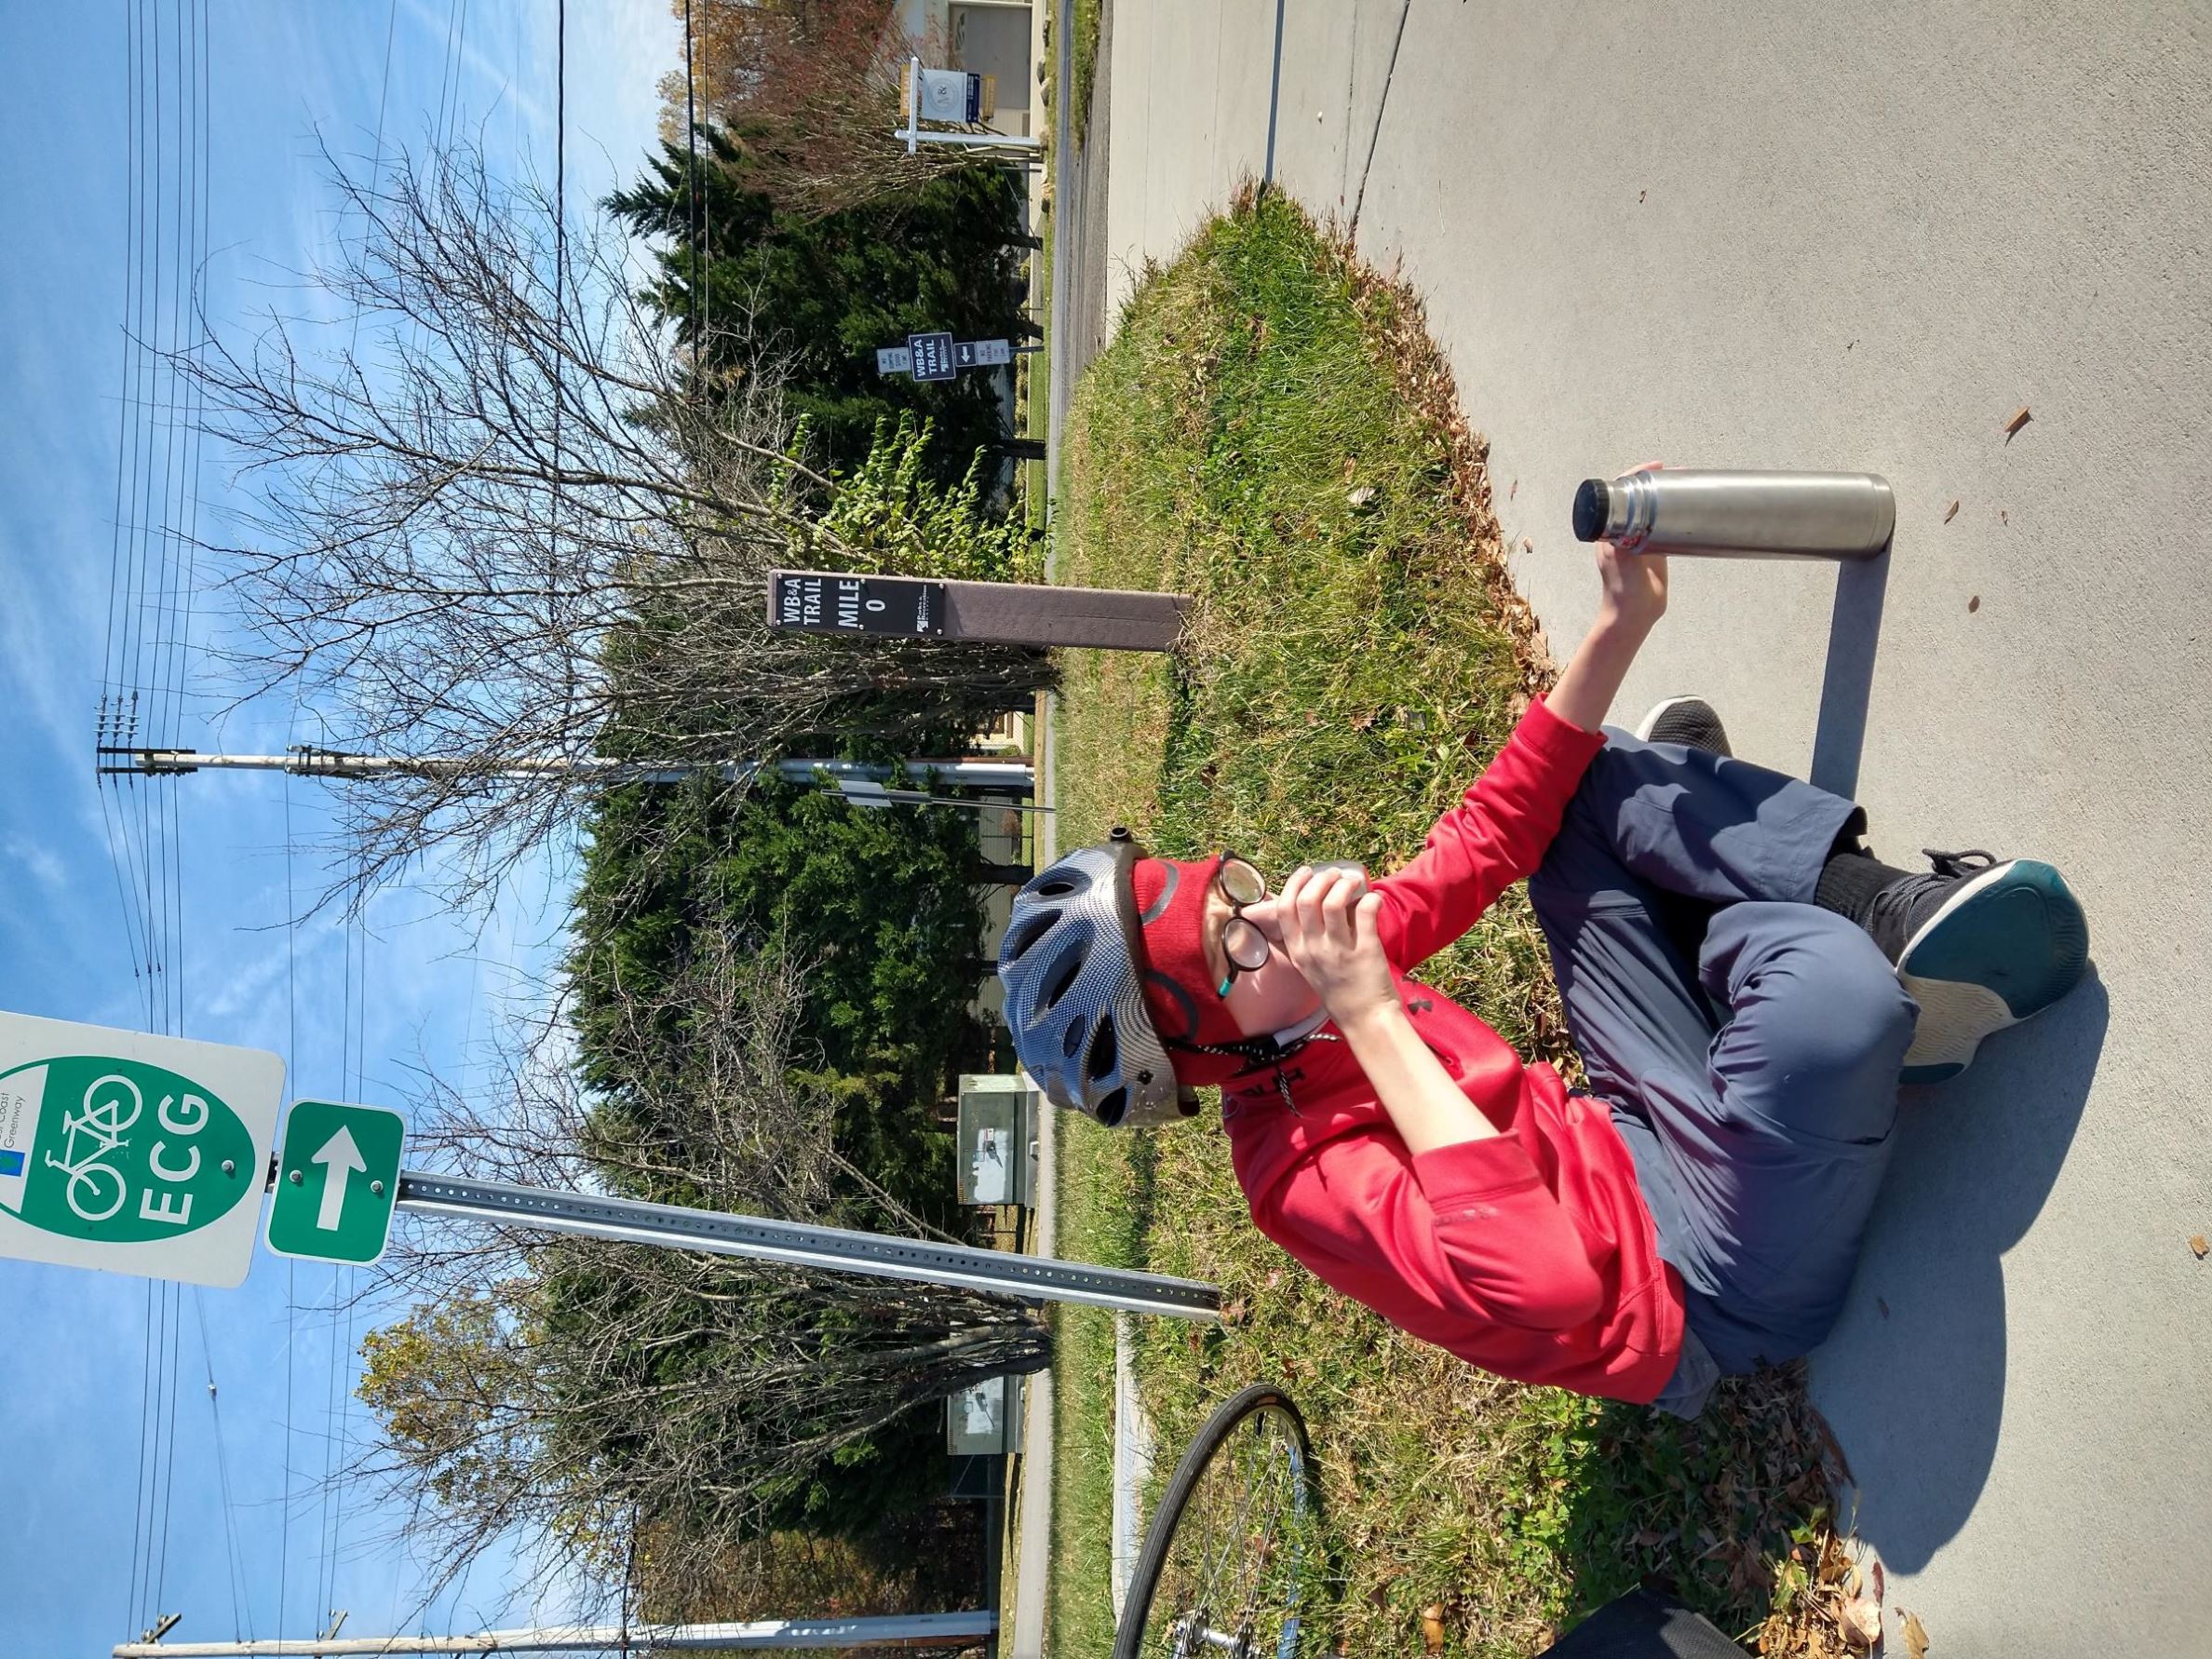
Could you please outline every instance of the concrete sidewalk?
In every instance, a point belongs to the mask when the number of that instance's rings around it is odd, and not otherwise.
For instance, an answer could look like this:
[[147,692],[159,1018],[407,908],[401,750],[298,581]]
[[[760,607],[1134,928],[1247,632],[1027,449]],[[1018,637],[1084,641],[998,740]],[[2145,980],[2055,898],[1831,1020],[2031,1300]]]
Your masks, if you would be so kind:
[[[1814,1363],[1815,1388],[1859,1479],[1858,1528],[1888,1563],[1891,1605],[1918,1612],[1941,1654],[2212,1652],[2199,1587],[2212,1572],[2212,1270],[2186,1243],[2212,1227],[2212,1026],[2202,1017],[2212,912],[2212,545],[2202,494],[2212,436],[2212,15],[2202,5],[1765,7],[1738,0],[1556,7],[1413,0],[1392,73],[1401,5],[1286,0],[1279,97],[1273,83],[1275,0],[1114,0],[1108,308],[1266,162],[1272,108],[1277,180],[1315,211],[1356,223],[1361,252],[1423,290],[1472,422],[1490,436],[1497,498],[1523,585],[1558,647],[1571,646],[1594,607],[1588,557],[1566,528],[1573,484],[1639,461],[1878,470],[1897,488],[1901,523],[1888,570],[1678,561],[1673,609],[1616,711],[1684,689],[1712,697],[1744,754],[1856,789],[1893,863],[1926,845],[2040,855],[2064,867],[2091,910],[2098,978],[2034,1027],[1996,1041],[1965,1080],[1915,1096],[1850,1313]],[[2001,427],[2024,404],[2033,419],[2009,444]]]

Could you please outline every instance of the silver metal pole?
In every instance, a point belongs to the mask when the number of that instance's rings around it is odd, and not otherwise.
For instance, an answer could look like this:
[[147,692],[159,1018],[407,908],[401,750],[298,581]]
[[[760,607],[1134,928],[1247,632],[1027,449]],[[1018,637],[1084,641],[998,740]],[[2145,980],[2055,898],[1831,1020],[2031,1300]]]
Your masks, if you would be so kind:
[[969,1612],[872,1617],[773,1620],[696,1625],[568,1625],[479,1632],[475,1635],[274,1639],[223,1642],[129,1642],[113,1647],[113,1659],[276,1659],[280,1656],[356,1656],[492,1653],[555,1653],[707,1649],[790,1649],[944,1646],[965,1639],[980,1640],[995,1633],[999,1619],[992,1609]]
[[[305,747],[281,754],[203,753],[186,749],[153,749],[103,746],[98,753],[115,762],[101,770],[155,776],[180,775],[200,770],[269,770],[304,776],[360,778],[382,775],[444,776],[466,774],[514,780],[573,775],[616,782],[676,782],[695,775],[711,772],[733,783],[758,774],[762,762],[732,762],[675,764],[631,762],[601,757],[521,757],[486,769],[460,757],[368,755]],[[965,760],[911,760],[897,766],[837,760],[789,758],[773,762],[779,776],[795,782],[812,782],[819,773],[834,780],[881,781],[897,776],[962,787],[1025,790],[1033,789],[1033,768],[1023,762]]]
[[618,1241],[779,1261],[818,1269],[970,1288],[1033,1300],[1055,1301],[1199,1320],[1219,1318],[1220,1289],[1209,1284],[1080,1262],[755,1217],[403,1170],[397,1197],[398,1207],[416,1213],[521,1226]]

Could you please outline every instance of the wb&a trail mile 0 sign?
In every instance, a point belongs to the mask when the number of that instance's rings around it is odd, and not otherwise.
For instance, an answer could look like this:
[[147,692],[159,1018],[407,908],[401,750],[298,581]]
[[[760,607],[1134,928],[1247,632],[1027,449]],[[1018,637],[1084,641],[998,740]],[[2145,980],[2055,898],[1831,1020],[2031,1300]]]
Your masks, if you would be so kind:
[[228,1288],[242,1284],[250,1265],[283,1085],[283,1061],[268,1052],[10,1014],[0,1014],[0,1256]]

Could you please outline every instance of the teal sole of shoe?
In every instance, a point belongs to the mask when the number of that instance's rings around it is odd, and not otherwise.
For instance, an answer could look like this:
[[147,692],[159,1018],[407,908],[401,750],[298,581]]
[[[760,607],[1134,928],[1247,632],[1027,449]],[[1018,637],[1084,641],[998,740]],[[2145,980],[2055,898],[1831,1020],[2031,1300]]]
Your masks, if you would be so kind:
[[1968,883],[1914,936],[1899,960],[1897,975],[1922,1005],[1922,1019],[1901,1077],[1908,1083],[1937,1082],[1963,1072],[1986,1036],[2031,1017],[2059,1000],[2083,978],[2088,963],[2089,933],[2081,906],[2057,871],[2047,864],[2021,859],[1994,869]]

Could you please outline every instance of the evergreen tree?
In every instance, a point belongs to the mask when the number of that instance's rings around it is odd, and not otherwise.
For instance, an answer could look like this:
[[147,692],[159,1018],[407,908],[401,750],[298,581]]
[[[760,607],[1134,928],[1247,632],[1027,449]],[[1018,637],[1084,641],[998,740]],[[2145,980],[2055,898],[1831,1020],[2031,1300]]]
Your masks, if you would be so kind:
[[1019,186],[1012,172],[984,166],[964,168],[901,194],[811,218],[776,209],[767,194],[749,184],[746,151],[718,129],[702,127],[696,194],[690,154],[670,142],[636,184],[609,197],[609,206],[636,234],[663,239],[648,301],[680,327],[681,339],[704,365],[724,373],[774,365],[793,412],[808,418],[820,461],[841,472],[864,458],[878,423],[909,411],[933,422],[929,464],[937,482],[957,482],[978,450],[1005,430],[997,376],[973,371],[946,384],[876,373],[874,351],[917,331],[947,330],[961,338],[1012,338],[1022,332]]

